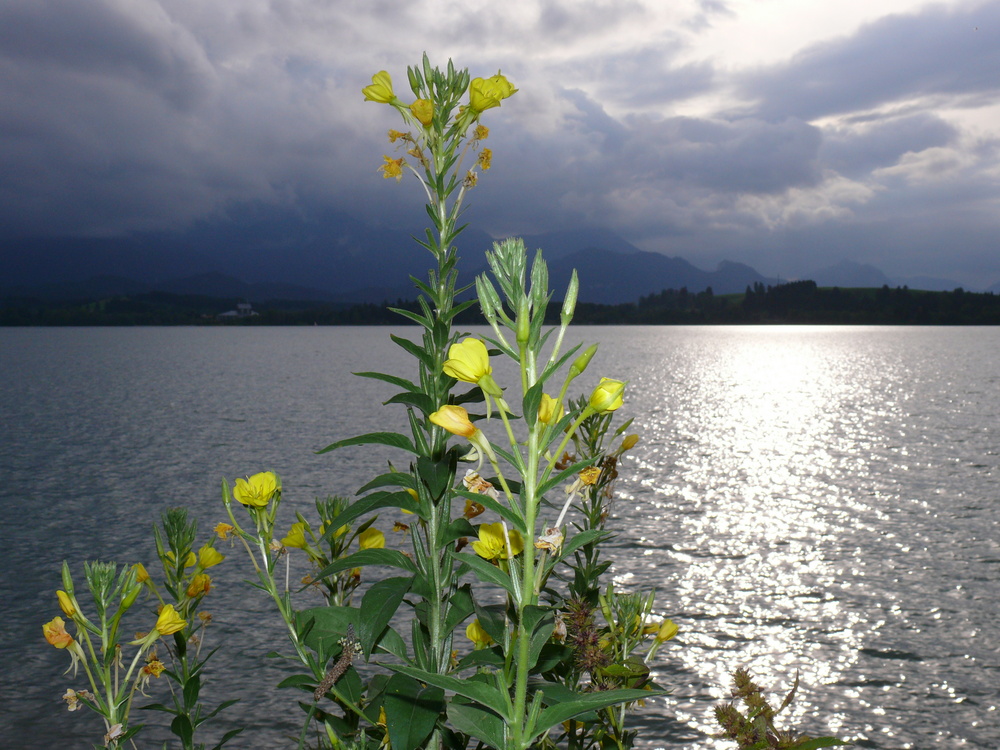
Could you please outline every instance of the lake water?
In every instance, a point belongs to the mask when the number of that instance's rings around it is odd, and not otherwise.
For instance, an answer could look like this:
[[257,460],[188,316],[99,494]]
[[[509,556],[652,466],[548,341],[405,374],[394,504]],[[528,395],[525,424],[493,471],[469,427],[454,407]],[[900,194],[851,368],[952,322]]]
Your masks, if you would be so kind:
[[[657,587],[658,612],[678,622],[681,634],[661,650],[654,674],[674,694],[652,702],[638,719],[644,748],[718,748],[732,746],[710,739],[712,706],[724,695],[729,670],[748,665],[761,682],[783,693],[799,673],[800,694],[787,720],[814,734],[835,733],[870,748],[999,748],[1000,744],[1000,429],[1000,328],[714,327],[578,328],[579,340],[602,343],[588,376],[630,379],[625,408],[642,439],[622,468],[612,525],[621,532],[611,547],[615,579],[623,587]],[[85,683],[62,675],[67,659],[41,639],[41,624],[59,613],[55,598],[61,560],[108,559],[151,562],[151,525],[165,507],[186,504],[207,530],[221,519],[220,480],[270,468],[281,472],[290,508],[310,509],[313,497],[350,493],[383,467],[388,453],[360,448],[317,457],[313,451],[345,436],[404,425],[401,409],[376,405],[393,393],[387,385],[350,376],[352,371],[381,370],[413,377],[411,363],[380,328],[112,328],[103,329],[0,329],[3,382],[0,398],[0,542],[5,555],[0,590],[0,746],[16,748],[87,748],[104,733],[94,715],[66,712],[62,692]],[[250,573],[235,548],[215,576],[218,587],[206,602],[216,615],[212,638],[226,646],[209,665],[209,699],[243,698],[222,717],[249,728],[232,748],[293,747],[281,738],[298,727],[297,694],[274,691],[284,667],[263,654],[284,645],[265,599],[241,581]]]

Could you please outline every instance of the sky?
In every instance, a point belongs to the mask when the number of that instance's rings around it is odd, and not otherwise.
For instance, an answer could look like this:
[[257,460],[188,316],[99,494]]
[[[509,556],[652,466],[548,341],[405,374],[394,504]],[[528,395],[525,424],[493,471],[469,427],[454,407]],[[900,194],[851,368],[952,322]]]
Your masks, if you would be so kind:
[[1000,1],[958,0],[926,4],[910,0],[529,0],[409,0],[4,0],[0,5],[0,242],[11,237],[62,236],[112,237],[137,232],[182,230],[199,221],[226,221],[242,205],[268,205],[300,212],[331,208],[380,226],[413,226],[422,216],[423,191],[415,181],[382,180],[376,170],[391,149],[385,132],[401,124],[392,108],[363,100],[360,91],[380,68],[388,71],[405,97],[405,69],[427,51],[433,64],[455,63],[484,78],[501,69],[520,91],[487,114],[494,165],[471,194],[467,220],[496,237],[582,227],[607,227],[643,249],[682,257],[707,270],[723,259],[747,263],[766,275],[793,278],[844,260],[875,265],[892,277],[938,276],[980,289],[1000,280]]

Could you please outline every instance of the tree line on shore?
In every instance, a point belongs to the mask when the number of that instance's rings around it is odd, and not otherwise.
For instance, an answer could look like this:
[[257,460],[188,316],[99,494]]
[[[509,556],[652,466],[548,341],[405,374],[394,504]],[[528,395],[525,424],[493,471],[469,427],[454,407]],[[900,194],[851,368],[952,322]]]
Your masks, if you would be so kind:
[[[757,283],[740,294],[714,295],[711,288],[693,294],[685,288],[641,296],[637,302],[612,305],[579,302],[574,321],[584,324],[617,325],[792,324],[915,325],[1000,325],[1000,294],[968,292],[960,288],[947,292],[912,290],[906,287],[856,288],[819,287],[812,281],[799,281],[772,286]],[[0,326],[239,325],[402,325],[408,322],[390,308],[418,311],[416,302],[399,300],[394,303],[343,305],[301,302],[268,302],[249,314],[221,316],[243,300],[155,292],[93,301],[51,302],[34,299],[10,299],[0,302]],[[465,326],[483,323],[477,305],[466,310],[457,321]],[[549,311],[552,324],[558,322],[560,303],[552,302]]]

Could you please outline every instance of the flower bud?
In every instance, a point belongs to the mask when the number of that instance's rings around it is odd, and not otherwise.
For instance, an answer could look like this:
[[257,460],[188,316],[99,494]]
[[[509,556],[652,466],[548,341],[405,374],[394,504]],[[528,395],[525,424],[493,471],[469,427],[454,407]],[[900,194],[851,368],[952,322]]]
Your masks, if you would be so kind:
[[67,617],[73,617],[76,613],[76,609],[70,596],[65,592],[61,590],[57,590],[56,593],[60,607]]
[[576,270],[574,269],[565,295],[560,315],[560,320],[562,327],[569,325],[574,313],[578,298],[579,284],[578,276]]
[[590,396],[589,405],[595,412],[604,413],[615,411],[622,405],[625,384],[621,381],[602,377],[600,382]]
[[390,75],[384,70],[375,74],[372,78],[372,84],[363,88],[362,92],[366,101],[372,101],[380,103],[391,103],[395,98]]
[[572,380],[584,372],[598,349],[598,344],[593,344],[577,357],[571,365],[569,371],[568,379]]

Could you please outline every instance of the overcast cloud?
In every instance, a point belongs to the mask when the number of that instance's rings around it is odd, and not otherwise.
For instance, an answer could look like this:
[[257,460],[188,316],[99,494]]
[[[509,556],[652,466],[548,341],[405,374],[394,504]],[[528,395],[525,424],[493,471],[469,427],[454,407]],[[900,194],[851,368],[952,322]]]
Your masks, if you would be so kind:
[[762,272],[790,277],[846,259],[873,264],[893,276],[937,275],[980,289],[1000,278],[1000,2],[903,2],[737,0],[684,0],[663,8],[661,0],[468,1],[298,0],[5,0],[0,9],[0,236],[106,235],[154,229],[180,229],[248,202],[338,209],[372,222],[410,226],[421,219],[421,194],[415,183],[383,181],[375,171],[388,147],[384,132],[398,125],[390,108],[362,101],[360,91],[377,69],[388,69],[403,90],[406,68],[426,49],[436,64],[451,58],[480,76],[502,69],[521,91],[488,115],[495,165],[473,194],[469,220],[497,236],[587,225],[607,226],[641,247],[683,257],[707,269],[723,258],[749,263]]

